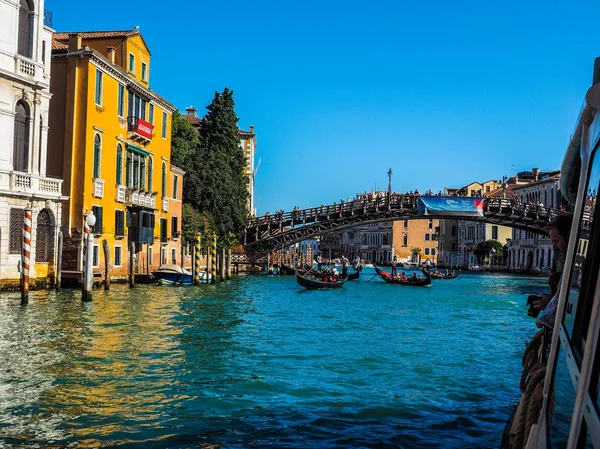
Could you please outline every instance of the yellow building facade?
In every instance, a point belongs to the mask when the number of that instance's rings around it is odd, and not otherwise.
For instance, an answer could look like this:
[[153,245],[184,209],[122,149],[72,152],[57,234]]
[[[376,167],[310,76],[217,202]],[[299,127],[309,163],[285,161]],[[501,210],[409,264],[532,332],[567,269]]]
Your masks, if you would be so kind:
[[[394,253],[399,261],[406,262],[406,261],[425,262],[428,260],[432,263],[437,262],[438,254],[438,241],[436,231],[439,225],[439,219],[414,219],[412,220],[399,220],[393,222],[393,243]],[[414,260],[412,248],[419,248],[421,251],[418,257],[421,260]]]
[[50,130],[48,149],[48,172],[64,178],[63,194],[70,199],[63,204],[61,228],[64,236],[63,271],[76,274],[82,270],[82,237],[84,216],[91,212],[96,216],[96,224],[93,228],[94,242],[94,275],[101,276],[105,268],[104,241],[108,243],[111,276],[118,278],[127,276],[130,248],[134,249],[134,269],[136,273],[150,272],[161,264],[180,260],[181,199],[184,172],[171,164],[171,120],[175,107],[149,88],[150,70],[150,52],[138,30],[107,32],[57,33],[53,36],[52,61],[53,78],[51,83]]

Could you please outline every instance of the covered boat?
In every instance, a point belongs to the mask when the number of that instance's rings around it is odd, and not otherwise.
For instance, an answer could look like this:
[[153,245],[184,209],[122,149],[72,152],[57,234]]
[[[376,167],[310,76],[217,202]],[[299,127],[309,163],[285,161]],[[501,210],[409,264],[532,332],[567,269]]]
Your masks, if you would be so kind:
[[159,284],[166,285],[192,285],[192,273],[178,265],[172,264],[165,264],[160,266],[158,270],[154,271],[153,275]]
[[398,285],[411,286],[426,286],[431,284],[431,276],[429,270],[423,268],[422,271],[425,275],[425,279],[421,279],[414,280],[408,279],[408,281],[404,281],[397,278],[392,277],[392,275],[386,271],[381,269],[374,265],[375,270],[379,277],[387,283]]
[[339,288],[343,286],[346,280],[347,279],[339,279],[335,281],[328,281],[326,282],[321,279],[316,277],[309,274],[303,275],[296,271],[296,279],[299,285],[303,286],[307,289],[326,289]]

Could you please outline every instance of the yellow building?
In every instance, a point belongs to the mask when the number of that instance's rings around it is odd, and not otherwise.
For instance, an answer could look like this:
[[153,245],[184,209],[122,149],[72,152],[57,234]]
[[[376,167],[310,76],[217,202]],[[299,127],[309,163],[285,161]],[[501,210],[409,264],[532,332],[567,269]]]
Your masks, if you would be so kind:
[[[439,225],[439,219],[415,219],[411,220],[399,220],[393,222],[393,241],[394,253],[399,261],[406,262],[406,261],[423,262],[427,261],[436,262],[438,254],[438,242],[436,229]],[[414,255],[412,249],[418,247],[421,251],[419,255]]]
[[150,52],[138,30],[106,32],[55,33],[52,45],[52,71],[48,155],[48,174],[64,178],[63,192],[70,200],[63,205],[62,230],[64,235],[63,270],[78,275],[82,267],[82,250],[81,239],[84,215],[92,211],[97,219],[94,229],[94,272],[97,277],[104,270],[103,240],[107,241],[110,254],[110,268],[112,277],[124,277],[128,270],[129,247],[135,246],[134,271],[141,273],[155,269],[162,263],[180,260],[180,240],[182,183],[184,172],[171,165],[171,120],[175,107],[149,88],[150,70]]

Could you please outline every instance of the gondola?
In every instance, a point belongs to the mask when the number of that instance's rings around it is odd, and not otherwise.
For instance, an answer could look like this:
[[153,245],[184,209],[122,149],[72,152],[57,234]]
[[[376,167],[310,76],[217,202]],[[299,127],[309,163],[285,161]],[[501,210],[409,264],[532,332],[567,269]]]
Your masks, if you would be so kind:
[[336,281],[330,282],[325,282],[313,276],[307,275],[303,276],[296,270],[296,279],[299,285],[303,286],[307,289],[326,289],[339,288],[343,286],[346,280],[347,279],[340,279]]
[[348,274],[346,279],[349,280],[354,280],[359,279],[360,275],[360,271],[355,271],[354,273],[350,273]]
[[398,279],[393,278],[391,274],[385,271],[380,269],[374,264],[374,267],[379,277],[387,283],[398,285],[409,286],[426,286],[431,284],[431,276],[429,270],[423,268],[422,271],[426,277],[425,279],[411,280],[410,279],[406,282]]
[[459,276],[462,272],[460,270],[456,272],[454,272],[451,274],[435,273],[431,273],[431,278],[434,279],[442,279],[446,280],[449,279],[453,279]]

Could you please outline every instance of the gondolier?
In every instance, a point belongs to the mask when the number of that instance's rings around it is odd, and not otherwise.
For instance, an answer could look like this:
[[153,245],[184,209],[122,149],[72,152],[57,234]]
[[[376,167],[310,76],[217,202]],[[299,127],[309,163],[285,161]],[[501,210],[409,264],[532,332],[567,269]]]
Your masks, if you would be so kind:
[[345,255],[342,255],[341,257],[342,269],[342,278],[346,278],[348,274],[349,260],[350,259],[347,259]]
[[397,257],[398,256],[394,255],[391,264],[391,271],[392,277],[395,277],[397,273],[396,271],[397,269]]

